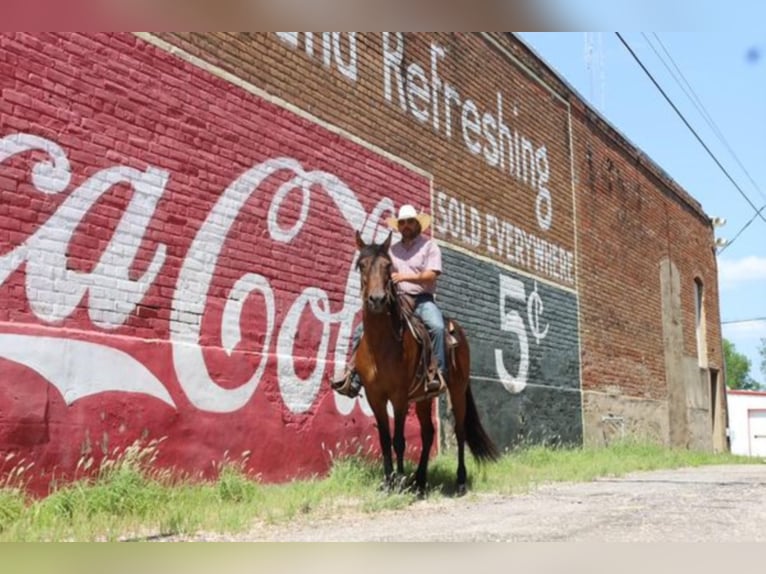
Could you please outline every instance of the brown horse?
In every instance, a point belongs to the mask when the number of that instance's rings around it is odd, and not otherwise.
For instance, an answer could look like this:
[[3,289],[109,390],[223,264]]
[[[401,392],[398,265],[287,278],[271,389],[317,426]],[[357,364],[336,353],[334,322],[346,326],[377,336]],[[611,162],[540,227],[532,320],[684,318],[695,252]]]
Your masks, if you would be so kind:
[[[434,437],[432,415],[433,399],[424,397],[421,385],[413,386],[418,366],[419,344],[410,330],[403,325],[400,303],[391,276],[392,263],[389,254],[391,232],[383,244],[366,244],[357,230],[356,241],[360,252],[357,265],[360,273],[363,311],[363,335],[357,351],[355,364],[363,383],[367,399],[376,419],[383,459],[386,484],[391,486],[394,479],[391,445],[396,453],[398,476],[404,476],[403,459],[405,448],[404,427],[409,403],[416,398],[416,411],[421,431],[421,452],[416,474],[416,486],[420,494],[425,494],[428,460]],[[498,459],[498,451],[481,425],[469,382],[470,356],[468,341],[462,328],[453,321],[458,345],[450,352],[447,385],[454,418],[454,426],[458,448],[457,495],[465,494],[467,476],[464,458],[465,441],[479,463]],[[386,405],[389,400],[393,408],[394,418],[393,444]],[[422,393],[420,397],[413,397],[412,390]]]

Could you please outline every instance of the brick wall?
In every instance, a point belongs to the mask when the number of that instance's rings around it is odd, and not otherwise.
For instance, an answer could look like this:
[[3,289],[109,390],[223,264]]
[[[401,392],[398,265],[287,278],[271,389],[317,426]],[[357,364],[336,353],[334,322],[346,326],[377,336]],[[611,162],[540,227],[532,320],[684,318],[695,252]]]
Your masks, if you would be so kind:
[[[707,371],[700,383],[698,365],[722,371],[721,340],[716,268],[712,229],[700,206],[655,166],[590,113],[579,108],[575,154],[578,159],[578,255],[583,357],[583,385],[587,433],[586,440],[597,442],[609,439],[611,421],[617,420],[621,431],[644,436],[666,443],[709,448],[715,441],[710,431],[711,401]],[[695,279],[703,283],[706,326],[707,365],[698,358],[695,310]],[[696,406],[692,397],[702,394],[706,412],[698,428],[686,421],[677,440],[672,440],[672,427]],[[680,299],[676,317],[663,315],[663,297]],[[674,282],[663,295],[662,262],[671,263]],[[669,343],[669,332],[677,319],[679,338]]]
[[0,361],[0,452],[12,451],[37,462],[42,473],[71,470],[83,454],[97,456],[141,438],[162,438],[161,462],[198,470],[245,451],[250,469],[272,480],[324,470],[338,451],[375,447],[374,429],[367,404],[328,393],[326,380],[342,371],[358,309],[353,231],[381,240],[386,232],[383,220],[405,201],[434,213],[433,235],[442,244],[446,264],[439,295],[445,310],[464,322],[472,342],[472,385],[492,436],[504,448],[527,441],[577,444],[595,439],[606,396],[622,407],[635,399],[655,405],[651,417],[632,410],[633,425],[659,427],[658,440],[666,440],[668,391],[660,264],[669,259],[681,274],[682,357],[696,357],[693,280],[705,284],[709,366],[721,365],[712,231],[698,205],[584,107],[552,73],[511,36],[495,34],[258,34],[184,35],[0,35],[0,195]]

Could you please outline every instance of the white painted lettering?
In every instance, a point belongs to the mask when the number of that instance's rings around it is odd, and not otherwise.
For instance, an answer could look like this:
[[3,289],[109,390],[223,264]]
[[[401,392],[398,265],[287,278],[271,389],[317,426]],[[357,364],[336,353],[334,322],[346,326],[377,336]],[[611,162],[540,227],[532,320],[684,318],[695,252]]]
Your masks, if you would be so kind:
[[[384,97],[389,103],[393,102],[392,82],[396,80],[399,105],[403,111],[407,112],[407,106],[405,98],[404,82],[401,69],[404,49],[403,35],[399,32],[393,33],[383,32],[383,59],[384,81]],[[392,36],[397,43],[394,49],[391,45],[391,40]]]
[[501,170],[505,170],[505,155],[504,151],[506,144],[508,148],[508,170],[511,174],[515,164],[513,140],[510,129],[503,120],[502,92],[498,91],[497,98],[497,117],[499,148],[499,166]]
[[407,67],[407,99],[410,110],[417,120],[422,123],[426,123],[429,119],[429,106],[430,94],[427,79],[423,68],[414,62]]
[[460,239],[462,224],[460,214],[460,203],[454,198],[449,198],[448,215],[448,223],[450,235],[456,238]]
[[461,102],[460,96],[457,90],[451,85],[445,83],[444,92],[445,125],[447,138],[452,138],[452,105],[454,104],[455,108],[460,108]]
[[482,118],[482,130],[487,142],[487,144],[483,146],[484,157],[488,164],[493,167],[497,166],[500,160],[500,152],[497,140],[494,133],[497,127],[495,118],[487,111]]
[[[558,245],[536,236],[492,213],[484,213],[468,203],[459,200],[439,190],[435,195],[435,215],[434,230],[457,240],[462,244],[473,249],[482,246],[490,254],[518,266],[527,268],[545,277],[570,285],[574,285],[574,254]],[[547,201],[543,195],[542,206]]]
[[481,242],[482,229],[481,224],[481,216],[477,209],[470,207],[470,227],[471,231],[470,236],[470,243],[472,247],[478,247]]
[[293,48],[297,49],[299,44],[299,32],[276,32],[277,36],[284,42],[288,44]]
[[435,209],[434,228],[437,233],[441,234],[445,234],[448,228],[447,211],[445,204],[447,197],[445,193],[441,191],[437,191],[435,197]]
[[446,52],[442,47],[432,43],[430,52],[431,58],[431,77],[432,123],[434,131],[439,132],[439,98],[437,97],[442,87],[443,83],[438,74],[438,61],[446,56]]
[[[242,338],[240,327],[245,302],[257,295],[262,303],[265,322],[261,348],[248,381],[236,388],[223,388],[209,374],[202,345],[202,326],[218,261],[234,223],[247,201],[256,193],[264,193],[263,181],[277,173],[289,175],[275,191],[267,215],[271,240],[286,243],[296,240],[305,224],[313,189],[327,194],[351,229],[361,230],[368,241],[388,232],[380,222],[395,211],[392,200],[383,197],[368,217],[352,190],[333,173],[306,170],[292,158],[273,158],[248,170],[224,191],[200,227],[181,262],[170,309],[169,328],[175,373],[181,389],[196,408],[211,412],[233,412],[249,402],[263,375],[270,356],[278,355],[278,383],[287,407],[294,412],[305,412],[315,401],[328,359],[329,330],[338,323],[341,333],[336,341],[335,364],[340,369],[348,349],[351,326],[358,308],[358,276],[351,261],[343,307],[331,315],[328,294],[315,287],[305,288],[291,304],[283,324],[277,325],[275,295],[266,275],[246,273],[236,281],[226,297],[221,320],[221,347],[233,359],[254,356],[233,354]],[[170,175],[152,166],[142,171],[124,165],[101,170],[69,194],[50,217],[32,236],[0,257],[0,285],[24,264],[26,295],[32,314],[43,322],[59,324],[70,317],[86,298],[93,325],[110,330],[125,323],[156,279],[166,257],[166,245],[157,244],[142,275],[134,279],[129,273]],[[5,333],[0,356],[35,369],[59,388],[68,404],[80,397],[107,391],[142,392],[174,406],[165,386],[135,357],[96,341],[71,341],[64,336],[53,339]],[[76,229],[101,197],[118,184],[129,184],[133,192],[108,244],[91,273],[78,272],[67,268],[67,248]],[[65,191],[71,179],[70,167],[64,151],[54,142],[26,134],[13,134],[0,139],[0,162],[20,153],[41,149],[49,158],[33,164],[31,181],[41,193],[55,194]],[[293,363],[294,347],[307,308],[322,325],[313,373],[306,379],[298,379]],[[292,190],[300,190],[301,204],[296,218],[279,218],[279,210]],[[73,380],[72,362],[97,370],[90,374],[81,368]],[[271,347],[275,337],[277,341],[276,354]],[[290,220],[292,224],[280,225],[279,220]]]
[[[357,53],[356,32],[350,32],[346,33],[338,32],[333,32],[333,54],[338,70],[347,78],[353,82],[356,82],[358,73],[357,68],[357,64],[358,58]],[[342,41],[342,37],[347,37],[347,54],[343,54]]]
[[481,151],[481,144],[473,138],[481,133],[481,125],[479,121],[478,108],[472,100],[468,99],[463,102],[461,119],[462,123],[462,129],[463,141],[470,152],[474,155],[478,155]]
[[498,253],[495,247],[494,242],[492,242],[496,240],[496,228],[497,218],[493,215],[487,212],[486,217],[486,247],[488,252],[492,254]]
[[[151,167],[144,172],[121,166],[99,171],[69,195],[53,215],[27,240],[0,258],[0,284],[25,261],[26,290],[31,309],[41,320],[58,323],[71,314],[88,293],[89,318],[99,327],[113,329],[122,325],[154,281],[165,259],[166,246],[158,246],[147,269],[142,276],[134,280],[129,277],[128,271],[136,256],[143,236],[167,182],[168,173]],[[85,215],[101,196],[120,183],[127,183],[133,188],[133,195],[107,247],[93,270],[87,274],[67,268],[67,251],[75,231]],[[54,163],[38,163],[33,171],[33,183],[41,192],[62,192],[70,178],[68,162],[62,162],[63,151],[53,143],[16,135],[0,139],[0,161],[24,150],[37,148],[54,152]]]
[[535,153],[535,167],[537,175],[537,183],[538,195],[536,201],[536,213],[538,224],[544,231],[549,230],[552,224],[553,212],[552,198],[547,186],[549,180],[550,168],[547,156],[547,150],[544,144]]
[[495,365],[499,379],[504,388],[511,393],[517,394],[524,390],[527,384],[529,360],[529,345],[526,330],[523,319],[515,309],[508,310],[508,300],[526,305],[526,297],[524,285],[521,281],[502,274],[499,277],[500,325],[501,330],[512,334],[518,338],[519,346],[518,366],[516,374],[512,374],[507,370],[501,349],[495,349]]

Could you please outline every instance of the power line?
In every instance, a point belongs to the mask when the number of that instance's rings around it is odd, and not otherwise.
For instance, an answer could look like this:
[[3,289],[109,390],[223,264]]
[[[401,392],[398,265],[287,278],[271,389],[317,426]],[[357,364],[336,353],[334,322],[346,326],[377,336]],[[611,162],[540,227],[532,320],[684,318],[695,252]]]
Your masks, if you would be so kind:
[[752,201],[736,182],[730,174],[706,144],[662,88],[619,32],[614,32],[621,42],[668,103],[691,132],[731,183],[740,194],[747,202],[761,219],[766,223],[766,218]]
[[765,205],[759,209],[745,224],[735,235],[731,240],[727,241],[727,243],[718,250],[718,254],[719,254],[726,250],[752,223],[766,208],[766,205]]
[[[722,143],[749,180],[756,191],[766,200],[766,193],[764,193],[741,161],[704,105],[663,42],[655,32],[653,35],[677,73],[678,77],[669,67],[645,33],[641,33],[649,45],[682,90],[693,103],[708,125],[713,131],[721,143]],[[683,82],[683,84],[678,80],[679,76]]]
[[[665,54],[672,64],[675,71],[671,70],[664,58],[655,47],[645,33],[642,32],[642,35],[652,50],[687,96],[692,102],[711,128],[719,137],[719,139],[724,139],[720,131],[698,96],[669,52],[655,32],[654,35],[655,38]],[[679,76],[683,82],[679,81]]]
[[[673,72],[644,32],[642,35],[648,44],[685,94],[692,102],[705,121],[728,151],[737,164],[747,177],[757,192],[766,200],[766,195],[760,188],[750,173],[743,164],[704,105],[663,42],[656,32],[652,34],[677,73]],[[745,231],[766,207],[766,203],[750,218],[724,246],[719,249],[716,253],[721,254],[738,239],[741,234]],[[679,76],[683,82],[679,81]]]
[[743,319],[737,320],[721,321],[721,325],[730,324],[737,324],[744,323],[757,322],[766,321],[766,317],[757,317],[755,318]]

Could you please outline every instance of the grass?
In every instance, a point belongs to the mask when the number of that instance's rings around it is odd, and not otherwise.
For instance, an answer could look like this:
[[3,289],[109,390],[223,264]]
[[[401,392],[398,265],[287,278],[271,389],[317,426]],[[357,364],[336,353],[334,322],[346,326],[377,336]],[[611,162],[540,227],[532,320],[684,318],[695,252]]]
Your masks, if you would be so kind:
[[[203,481],[175,476],[167,470],[157,470],[153,462],[158,444],[143,448],[134,446],[101,464],[97,472],[57,488],[44,499],[29,499],[19,481],[0,483],[0,541],[107,540],[142,539],[150,536],[193,533],[198,531],[233,532],[247,530],[254,522],[279,523],[305,516],[316,517],[339,514],[350,510],[373,513],[388,509],[405,508],[418,499],[410,492],[387,493],[381,490],[381,465],[378,461],[355,457],[337,459],[326,477],[275,484],[264,484],[243,473],[244,461],[222,464],[216,481]],[[559,481],[587,481],[597,477],[620,476],[632,471],[714,464],[745,464],[763,461],[734,455],[674,450],[651,444],[622,443],[605,448],[564,448],[528,447],[507,454],[497,463],[481,467],[468,459],[469,491],[475,493],[520,494],[542,484]],[[454,495],[455,455],[448,452],[435,458],[429,468],[430,498]],[[407,472],[414,472],[414,464],[407,463]]]

